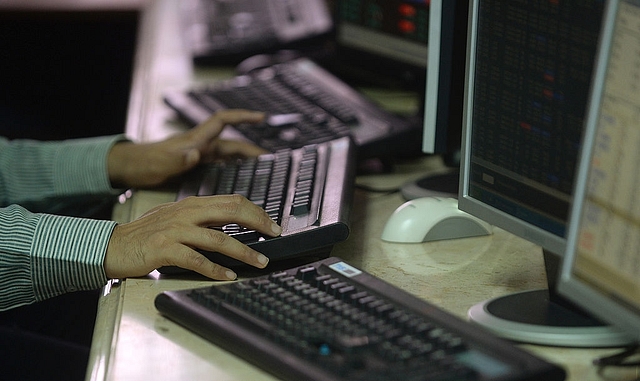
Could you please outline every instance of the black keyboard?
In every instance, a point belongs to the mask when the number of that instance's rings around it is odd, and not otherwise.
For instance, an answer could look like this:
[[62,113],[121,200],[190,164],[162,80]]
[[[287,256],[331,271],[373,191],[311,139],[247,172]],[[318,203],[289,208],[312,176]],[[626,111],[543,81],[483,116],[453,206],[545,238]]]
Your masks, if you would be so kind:
[[186,44],[196,64],[209,64],[236,63],[243,59],[256,54],[268,53],[283,49],[319,47],[332,29],[332,21],[330,12],[324,0],[181,0],[181,16]]
[[481,328],[459,319],[430,304],[346,263],[338,258],[332,257],[311,264],[241,281],[188,290],[163,292],[155,298],[156,308],[164,315],[227,350],[285,380],[404,380],[563,380],[566,374],[561,368],[543,361],[505,341],[498,339]]
[[[241,194],[264,209],[284,229],[280,237],[265,236],[254,230],[250,230],[236,224],[230,224],[214,228],[219,229],[269,257],[273,261],[304,256],[327,257],[335,243],[345,240],[349,233],[348,217],[353,188],[354,164],[353,148],[349,137],[314,145],[309,145],[295,150],[287,149],[253,158],[211,164],[197,169],[183,180],[177,196],[178,200],[191,196],[204,196],[220,194]],[[206,252],[206,256],[214,262],[228,267],[245,266],[242,262],[220,254]],[[161,272],[168,273],[180,270],[175,268],[161,268]]]
[[[165,93],[165,102],[179,113],[182,118],[195,125],[205,120],[214,112],[221,109],[242,108],[267,112],[271,116],[261,125],[242,125],[234,127],[240,136],[251,141],[264,148],[273,151],[284,148],[297,148],[305,145],[332,140],[344,136],[352,136],[359,158],[379,157],[390,154],[407,153],[414,142],[419,142],[422,129],[404,119],[383,110],[345,83],[307,58],[299,58],[255,71],[247,75],[242,75],[204,87]],[[420,146],[415,143],[416,153]]]

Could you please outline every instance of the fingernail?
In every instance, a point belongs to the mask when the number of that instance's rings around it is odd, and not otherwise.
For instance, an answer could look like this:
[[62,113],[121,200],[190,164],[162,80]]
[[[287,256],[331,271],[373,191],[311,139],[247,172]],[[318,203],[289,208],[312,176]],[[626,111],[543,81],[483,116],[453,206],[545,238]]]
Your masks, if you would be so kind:
[[257,257],[258,262],[262,265],[266,265],[269,261],[269,260],[265,255],[259,254]]
[[276,236],[281,234],[282,232],[282,228],[278,225],[274,223],[271,225],[271,229],[272,231]]
[[227,270],[225,273],[227,279],[231,280],[235,280],[237,277],[236,273],[232,272],[234,271]]

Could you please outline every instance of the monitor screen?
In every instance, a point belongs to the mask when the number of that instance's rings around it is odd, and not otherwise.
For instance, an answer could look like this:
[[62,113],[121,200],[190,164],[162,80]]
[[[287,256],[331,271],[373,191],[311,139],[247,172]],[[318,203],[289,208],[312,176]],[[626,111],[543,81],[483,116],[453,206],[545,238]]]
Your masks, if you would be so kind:
[[603,0],[574,0],[542,2],[508,2],[493,0],[474,1],[469,50],[469,76],[467,89],[462,193],[459,202],[460,208],[489,222],[527,239],[556,254],[562,254],[565,246],[565,234],[575,170],[603,8]]
[[371,0],[367,1],[357,0],[339,1],[338,15],[342,21],[337,32],[337,39],[343,46],[350,46],[362,50],[372,52],[418,67],[425,67],[427,59],[427,41],[429,28],[428,19],[429,8],[428,1],[422,0],[389,1]]
[[582,153],[575,188],[567,248],[558,290],[571,300],[604,319],[626,330],[636,342],[640,342],[640,208],[637,201],[640,179],[638,172],[640,133],[637,123],[640,107],[638,88],[640,84],[640,67],[636,50],[628,48],[640,46],[640,1],[634,0],[609,1],[603,30]]
[[460,209],[540,246],[543,250],[549,288],[507,295],[477,304],[469,310],[469,318],[498,335],[512,340],[539,344],[584,347],[599,347],[623,344],[625,339],[620,332],[560,298],[555,289],[557,267],[566,246],[566,233],[575,175],[604,8],[604,0],[583,0],[512,2],[493,0],[473,0],[470,9],[467,78],[465,100],[459,202]]
[[429,26],[429,0],[335,0],[333,5],[336,52],[338,69],[346,75],[384,84],[393,83],[406,88],[424,89],[424,78],[428,52],[427,45]]

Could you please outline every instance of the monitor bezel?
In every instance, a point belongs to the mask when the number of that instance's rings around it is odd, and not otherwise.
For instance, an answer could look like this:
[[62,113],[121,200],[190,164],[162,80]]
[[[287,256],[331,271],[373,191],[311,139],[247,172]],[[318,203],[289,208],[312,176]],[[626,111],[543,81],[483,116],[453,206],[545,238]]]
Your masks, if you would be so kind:
[[437,121],[439,100],[441,100],[439,88],[440,82],[441,45],[442,33],[442,18],[435,15],[442,15],[442,0],[433,0],[430,2],[429,15],[429,30],[428,43],[429,53],[427,59],[427,70],[425,92],[425,100],[424,110],[422,151],[425,153],[437,153]]
[[460,21],[462,14],[467,15],[468,1],[454,0],[432,0],[430,4],[429,19],[430,30],[428,44],[428,55],[426,81],[424,100],[422,153],[435,154],[442,153],[451,156],[448,165],[458,166],[461,135],[461,125],[462,121],[459,115],[463,105],[457,103],[458,97],[462,103],[464,81],[455,78],[456,74],[465,77],[459,71],[464,70],[465,64],[460,65],[456,60],[464,60],[464,53],[458,51],[456,44],[462,41],[466,43],[466,22],[462,25],[464,28],[462,37],[460,37]]

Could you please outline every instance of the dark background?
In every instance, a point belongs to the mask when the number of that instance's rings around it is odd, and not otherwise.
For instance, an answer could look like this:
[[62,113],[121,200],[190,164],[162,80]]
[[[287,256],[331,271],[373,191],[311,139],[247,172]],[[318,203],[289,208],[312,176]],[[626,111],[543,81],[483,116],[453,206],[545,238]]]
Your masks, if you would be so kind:
[[133,61],[139,18],[138,11],[91,11],[0,11],[0,135],[9,138],[28,138],[46,140],[105,135],[124,132],[133,67]]

